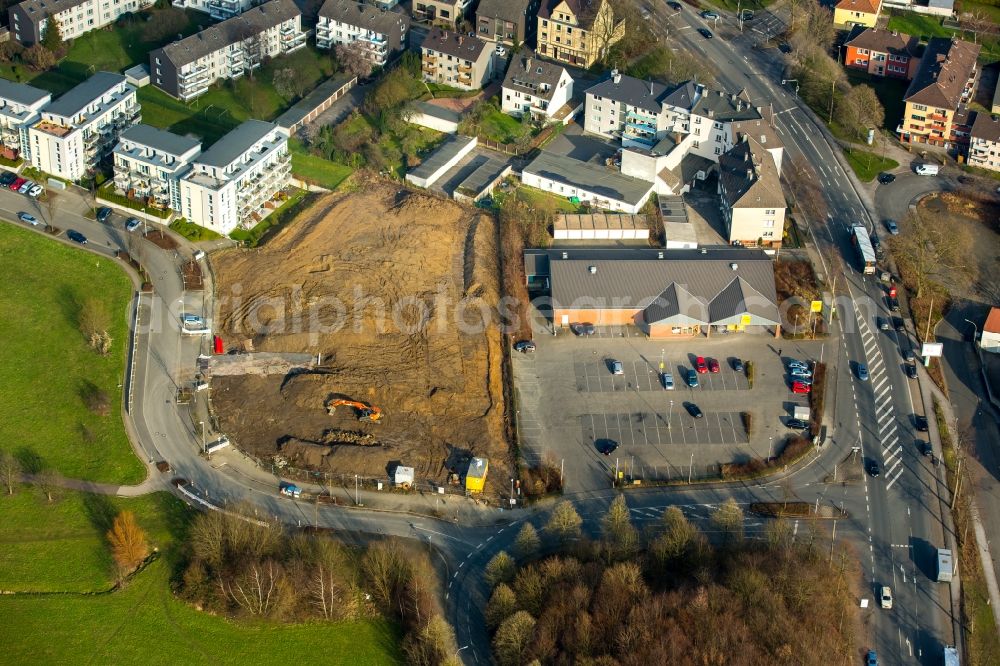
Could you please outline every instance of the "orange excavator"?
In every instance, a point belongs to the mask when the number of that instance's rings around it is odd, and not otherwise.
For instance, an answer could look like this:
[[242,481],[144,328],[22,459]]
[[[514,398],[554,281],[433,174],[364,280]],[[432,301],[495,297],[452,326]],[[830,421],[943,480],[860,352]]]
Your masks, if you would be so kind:
[[345,399],[332,399],[327,401],[326,406],[329,415],[333,415],[337,407],[346,406],[354,408],[358,417],[358,421],[371,422],[377,422],[382,418],[382,413],[381,409],[373,405],[369,405],[362,402]]

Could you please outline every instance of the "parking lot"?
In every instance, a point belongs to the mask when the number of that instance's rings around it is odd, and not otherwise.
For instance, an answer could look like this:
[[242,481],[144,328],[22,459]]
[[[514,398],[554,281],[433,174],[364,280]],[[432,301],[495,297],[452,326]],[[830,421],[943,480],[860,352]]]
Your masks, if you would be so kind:
[[[584,351],[575,353],[574,369],[578,391],[596,393],[630,391],[666,391],[660,370],[660,358],[650,359],[639,357],[598,359]],[[749,390],[749,382],[745,373],[733,371],[731,361],[719,358],[720,372],[697,374],[698,387],[689,388],[685,382],[694,371],[693,358],[689,362],[680,361],[675,353],[673,358],[665,357],[663,361],[664,372],[670,373],[676,390],[681,389],[697,392]],[[613,359],[622,363],[624,375],[611,375],[610,364]]]
[[694,418],[685,410],[680,401],[674,401],[674,406],[662,412],[608,413],[584,414],[579,417],[583,442],[614,441],[634,452],[633,447],[657,447],[693,444],[711,445],[709,444],[747,444],[747,434],[739,412],[706,412],[702,418]]

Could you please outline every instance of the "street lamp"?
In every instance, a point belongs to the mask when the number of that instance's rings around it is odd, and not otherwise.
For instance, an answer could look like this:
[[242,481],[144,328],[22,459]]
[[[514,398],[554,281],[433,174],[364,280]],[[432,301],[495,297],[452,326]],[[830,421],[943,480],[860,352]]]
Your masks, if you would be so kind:
[[978,325],[974,322],[973,321],[966,318],[966,319],[963,320],[967,322],[974,326],[974,331],[973,344],[975,345],[976,340],[978,337]]
[[780,84],[784,85],[794,82],[795,84],[795,93],[798,97],[799,89],[799,84],[797,79],[782,79]]
[[668,415],[668,429],[669,431],[671,427],[672,415],[672,411],[674,403],[675,402],[671,399],[669,403],[670,407]]
[[205,424],[204,421],[199,421],[199,425],[201,426],[203,445],[203,452],[207,451],[206,434]]
[[691,456],[689,466],[689,474],[688,483],[690,484],[692,480],[693,467],[693,463],[694,453],[692,453]]
[[359,496],[359,478],[357,474],[355,474],[356,488],[356,505],[360,505]]

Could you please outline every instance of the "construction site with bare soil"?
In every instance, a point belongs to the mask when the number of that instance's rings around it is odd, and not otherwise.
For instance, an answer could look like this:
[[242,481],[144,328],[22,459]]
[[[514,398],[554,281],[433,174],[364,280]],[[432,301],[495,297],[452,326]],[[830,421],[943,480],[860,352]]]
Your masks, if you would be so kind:
[[218,358],[211,379],[213,413],[218,426],[235,445],[265,462],[329,474],[388,480],[397,466],[412,467],[415,483],[461,483],[472,456],[489,459],[488,490],[509,478],[510,456],[505,434],[501,337],[497,313],[499,285],[496,223],[492,217],[460,204],[382,181],[348,193],[324,195],[260,248],[226,250],[213,255],[216,290],[215,329],[232,355]]

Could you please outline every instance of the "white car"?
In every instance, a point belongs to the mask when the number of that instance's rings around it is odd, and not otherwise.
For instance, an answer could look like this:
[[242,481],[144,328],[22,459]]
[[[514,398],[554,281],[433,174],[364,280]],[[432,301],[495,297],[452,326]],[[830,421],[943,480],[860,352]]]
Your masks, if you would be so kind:
[[191,325],[204,325],[204,321],[202,317],[196,315],[190,314],[183,314],[181,319],[184,324]]
[[674,390],[675,387],[674,380],[672,373],[668,372],[662,372],[661,377],[662,382],[664,390]]
[[28,191],[28,195],[36,199],[45,189],[40,185],[36,184]]
[[882,586],[880,593],[880,602],[881,608],[886,609],[892,609],[893,605],[893,601],[891,589],[889,586]]

